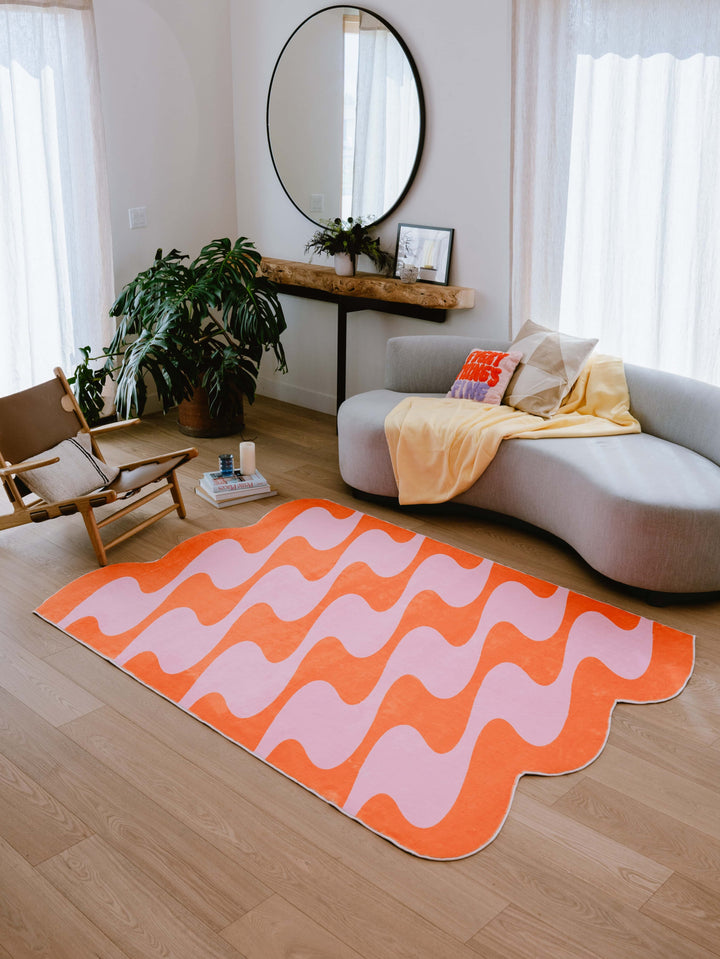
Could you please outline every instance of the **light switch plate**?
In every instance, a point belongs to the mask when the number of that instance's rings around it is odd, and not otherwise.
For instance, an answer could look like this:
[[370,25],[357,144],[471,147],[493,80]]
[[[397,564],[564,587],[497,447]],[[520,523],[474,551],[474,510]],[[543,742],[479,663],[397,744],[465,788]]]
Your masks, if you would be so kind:
[[145,206],[141,206],[128,209],[129,217],[130,229],[138,229],[147,227],[147,210]]

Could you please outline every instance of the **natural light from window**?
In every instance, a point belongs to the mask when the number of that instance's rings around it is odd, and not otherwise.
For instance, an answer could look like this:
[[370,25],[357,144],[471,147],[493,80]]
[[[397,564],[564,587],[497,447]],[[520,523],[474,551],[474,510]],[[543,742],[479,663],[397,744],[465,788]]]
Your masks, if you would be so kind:
[[[601,336],[603,349],[635,362],[651,362],[656,366],[720,382],[720,179],[717,166],[720,155],[720,123],[716,120],[720,95],[720,57],[698,54],[682,60],[666,52],[648,56],[577,56],[560,313],[560,328],[584,336]],[[689,327],[705,323],[706,330],[698,329],[708,346],[699,370],[693,360]]]
[[342,218],[346,220],[352,213],[355,143],[359,41],[359,16],[345,16],[343,20],[344,34],[344,68],[343,72],[344,82],[343,113],[342,178]]
[[513,0],[513,63],[511,324],[515,333],[529,316],[545,326],[599,339],[598,351],[617,355],[627,361],[720,384],[720,2],[712,0]]
[[107,314],[112,292],[109,211],[104,164],[92,10],[12,5],[0,8],[0,268],[0,315],[10,319],[0,326],[0,381],[6,394],[49,379],[56,365],[70,369],[80,358],[78,348],[88,343],[98,350],[110,337],[110,321]]
[[342,217],[356,216],[360,210],[368,221],[391,208],[404,189],[414,164],[420,129],[420,113],[416,82],[408,58],[395,36],[373,16],[363,13],[344,17],[344,95],[343,120]]

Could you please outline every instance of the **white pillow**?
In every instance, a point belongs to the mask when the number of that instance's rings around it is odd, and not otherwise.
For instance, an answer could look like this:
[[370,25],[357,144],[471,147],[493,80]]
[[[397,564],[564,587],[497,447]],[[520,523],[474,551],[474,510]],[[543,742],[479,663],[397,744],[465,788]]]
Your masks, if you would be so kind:
[[40,461],[58,456],[59,462],[28,471],[21,474],[23,482],[34,493],[49,502],[71,499],[88,494],[105,486],[116,478],[120,471],[119,467],[106,464],[93,455],[90,435],[81,431],[73,438],[68,439],[32,459]]

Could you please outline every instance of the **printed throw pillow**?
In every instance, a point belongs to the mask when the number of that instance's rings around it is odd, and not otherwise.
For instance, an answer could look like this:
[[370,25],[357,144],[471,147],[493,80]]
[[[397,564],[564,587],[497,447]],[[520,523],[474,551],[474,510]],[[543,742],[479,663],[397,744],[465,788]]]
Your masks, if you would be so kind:
[[90,437],[88,433],[80,432],[74,437],[66,440],[34,458],[40,460],[58,456],[59,462],[22,473],[22,479],[26,486],[37,495],[49,502],[65,500],[85,495],[103,487],[114,480],[120,472],[119,468],[105,463],[93,455]]
[[528,319],[511,344],[511,349],[522,350],[523,360],[518,366],[506,391],[505,404],[519,410],[547,418],[557,412],[564,398],[573,386],[598,341],[597,339],[583,339],[545,328]]
[[503,395],[515,369],[522,358],[522,353],[518,351],[502,352],[476,349],[471,352],[447,396],[472,400],[488,404],[499,405],[503,399]]

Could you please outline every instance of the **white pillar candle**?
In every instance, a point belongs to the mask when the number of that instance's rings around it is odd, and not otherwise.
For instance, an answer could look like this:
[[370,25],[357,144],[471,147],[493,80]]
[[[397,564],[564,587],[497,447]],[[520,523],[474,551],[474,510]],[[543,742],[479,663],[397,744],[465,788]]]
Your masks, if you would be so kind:
[[254,442],[242,442],[239,446],[239,466],[240,472],[244,475],[250,475],[254,473],[256,469],[255,446]]

